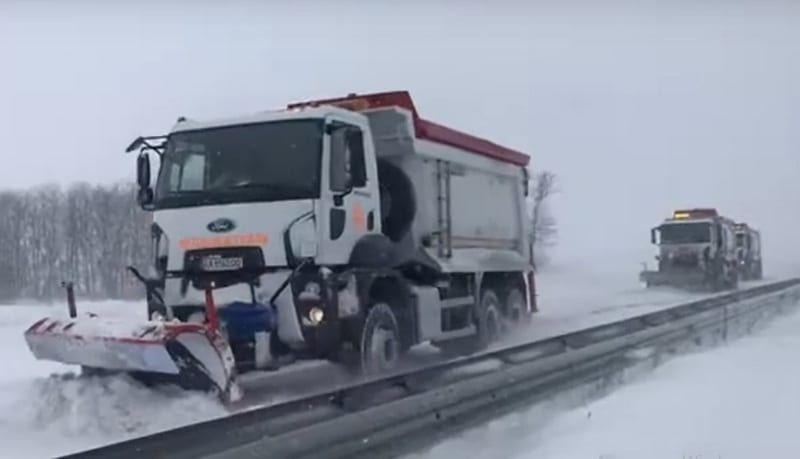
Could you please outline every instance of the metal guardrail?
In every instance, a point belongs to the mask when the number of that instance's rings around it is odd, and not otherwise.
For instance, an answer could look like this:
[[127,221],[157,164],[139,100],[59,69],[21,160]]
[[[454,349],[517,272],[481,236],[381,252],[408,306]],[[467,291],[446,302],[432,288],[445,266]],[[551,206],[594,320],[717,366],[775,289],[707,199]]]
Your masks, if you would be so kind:
[[599,377],[628,363],[633,349],[690,339],[702,330],[712,329],[721,336],[727,336],[729,324],[800,300],[800,279],[791,279],[692,301],[667,309],[588,328],[554,337],[436,364],[395,375],[354,384],[308,397],[166,431],[70,455],[65,458],[151,458],[234,459],[272,457],[310,458],[377,457],[378,453],[389,454],[413,437],[433,435],[510,406]]

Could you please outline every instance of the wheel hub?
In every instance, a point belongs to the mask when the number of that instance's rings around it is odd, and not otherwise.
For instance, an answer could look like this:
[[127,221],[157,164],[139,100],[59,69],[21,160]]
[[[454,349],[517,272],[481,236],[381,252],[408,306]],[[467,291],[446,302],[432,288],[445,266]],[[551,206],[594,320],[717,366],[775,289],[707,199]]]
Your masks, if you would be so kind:
[[390,330],[379,328],[374,331],[369,348],[370,355],[373,365],[377,369],[385,369],[393,366],[397,358],[396,340]]

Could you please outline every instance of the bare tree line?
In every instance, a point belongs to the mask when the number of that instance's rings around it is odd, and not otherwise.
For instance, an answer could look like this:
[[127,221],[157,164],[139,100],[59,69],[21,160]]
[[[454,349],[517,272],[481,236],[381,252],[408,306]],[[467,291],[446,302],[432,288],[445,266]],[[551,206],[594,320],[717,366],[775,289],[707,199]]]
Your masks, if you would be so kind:
[[[81,183],[65,188],[49,185],[21,191],[0,191],[0,303],[27,299],[50,300],[62,297],[61,281],[72,281],[79,296],[100,299],[141,297],[144,291],[126,270],[127,264],[145,268],[151,261],[149,226],[152,216],[138,207],[135,199],[136,189],[134,184],[96,185]],[[530,207],[531,237],[534,250],[534,259],[539,268],[544,262],[546,248],[554,245],[557,234],[556,222],[548,208],[548,199],[556,190],[556,177],[552,172],[542,171],[531,176],[529,203]]]
[[120,298],[141,297],[143,292],[125,268],[129,264],[143,266],[149,259],[149,229],[150,215],[136,207],[135,188],[131,183],[102,186],[79,183],[65,189],[52,184],[22,191],[0,191],[0,298],[0,302],[29,299],[48,300],[61,297],[61,281],[72,281],[79,295],[92,298]]
[[553,172],[544,170],[537,173],[531,177],[529,185],[530,193],[529,197],[530,215],[530,239],[532,243],[535,267],[539,268],[547,262],[546,249],[555,245],[558,234],[556,220],[550,211],[549,204],[549,198],[558,191],[556,176]]

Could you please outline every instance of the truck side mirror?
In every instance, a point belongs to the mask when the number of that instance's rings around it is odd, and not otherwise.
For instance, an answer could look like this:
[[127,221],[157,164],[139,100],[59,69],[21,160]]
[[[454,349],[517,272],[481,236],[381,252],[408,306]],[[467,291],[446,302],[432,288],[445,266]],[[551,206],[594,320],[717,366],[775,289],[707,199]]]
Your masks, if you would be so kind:
[[145,152],[141,152],[137,158],[137,181],[139,188],[145,188],[150,186],[151,178],[151,170],[150,166],[149,155]]
[[153,191],[150,185],[151,177],[151,172],[149,156],[146,152],[141,152],[137,158],[137,182],[139,189],[137,196],[137,201],[142,209],[148,210],[153,201],[154,195]]
[[653,228],[651,230],[651,242],[652,244],[656,244],[656,230],[657,229]]
[[330,191],[343,195],[348,193],[352,187],[352,181],[349,152],[347,141],[347,132],[343,126],[337,129],[328,129],[330,133],[329,187]]

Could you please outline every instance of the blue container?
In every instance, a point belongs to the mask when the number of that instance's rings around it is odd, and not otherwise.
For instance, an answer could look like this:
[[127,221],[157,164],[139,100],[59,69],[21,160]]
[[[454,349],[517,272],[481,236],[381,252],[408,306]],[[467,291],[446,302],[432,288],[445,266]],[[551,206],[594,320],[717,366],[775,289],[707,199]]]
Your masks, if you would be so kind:
[[228,340],[233,341],[252,340],[256,332],[269,332],[273,329],[274,315],[272,308],[259,303],[233,302],[218,310],[218,315],[220,319],[225,325],[228,335]]

